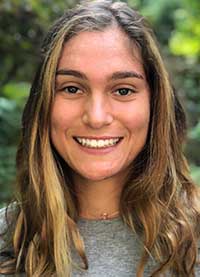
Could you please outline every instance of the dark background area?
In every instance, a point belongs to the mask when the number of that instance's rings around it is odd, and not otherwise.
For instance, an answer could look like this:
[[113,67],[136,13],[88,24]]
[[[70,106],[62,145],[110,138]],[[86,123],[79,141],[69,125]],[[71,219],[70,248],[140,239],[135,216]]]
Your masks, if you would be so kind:
[[[74,6],[79,1],[49,0],[43,0],[39,1],[31,0],[1,0],[0,5],[0,114],[0,206],[4,205],[13,195],[15,179],[15,159],[16,149],[20,136],[20,123],[22,110],[29,92],[31,82],[33,78],[35,70],[37,66],[41,43],[45,33],[54,20],[61,15],[66,9]],[[200,184],[200,75],[200,0],[131,0],[123,2],[127,2],[132,6],[138,8],[141,13],[149,19],[159,42],[161,51],[163,55],[173,83],[176,88],[185,108],[188,118],[188,137],[185,152],[190,162],[191,174],[196,183]]]

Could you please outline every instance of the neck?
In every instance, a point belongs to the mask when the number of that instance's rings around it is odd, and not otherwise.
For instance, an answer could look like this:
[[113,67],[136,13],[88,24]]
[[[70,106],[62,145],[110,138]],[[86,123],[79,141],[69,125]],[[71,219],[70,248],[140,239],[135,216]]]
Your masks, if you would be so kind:
[[79,211],[80,217],[91,219],[105,219],[115,217],[119,214],[119,208],[121,192],[123,187],[122,182],[116,180],[110,179],[103,180],[99,181],[93,181],[84,179],[79,176],[74,177],[76,192],[78,198],[79,206]]

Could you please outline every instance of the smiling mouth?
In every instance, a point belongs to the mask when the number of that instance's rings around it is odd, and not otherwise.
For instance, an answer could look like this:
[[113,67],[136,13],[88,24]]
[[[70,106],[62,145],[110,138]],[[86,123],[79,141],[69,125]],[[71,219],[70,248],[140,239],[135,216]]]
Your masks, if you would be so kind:
[[77,143],[79,143],[81,146],[89,148],[93,148],[97,149],[110,147],[114,146],[120,142],[123,138],[124,137],[119,137],[103,139],[92,139],[80,137],[73,137]]

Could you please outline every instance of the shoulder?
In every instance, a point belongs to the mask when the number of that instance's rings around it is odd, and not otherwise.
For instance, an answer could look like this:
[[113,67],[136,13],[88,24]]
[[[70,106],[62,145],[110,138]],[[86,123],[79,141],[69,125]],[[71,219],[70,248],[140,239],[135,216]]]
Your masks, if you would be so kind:
[[10,204],[8,207],[1,208],[0,211],[0,233],[5,230],[8,226],[9,225],[11,224],[15,217],[17,210],[17,204],[15,203]]
[[7,244],[6,241],[6,236],[7,238],[6,233],[7,233],[6,231],[8,228],[8,224],[6,218],[6,208],[2,208],[1,210],[0,208],[0,262],[4,260],[3,254],[2,254],[5,249]]
[[200,239],[198,242],[198,250],[197,257],[197,261],[195,269],[195,276],[200,276]]
[[9,235],[7,235],[12,233],[11,230],[12,229],[14,225],[13,225],[17,209],[17,205],[15,203],[13,204],[12,204],[8,207],[1,208],[0,211],[0,250],[4,247],[7,242],[10,241]]
[[4,247],[6,239],[6,231],[8,228],[7,212],[7,208],[3,208],[1,209],[0,210],[0,250]]
[[4,208],[1,208],[0,211],[0,235],[4,232],[5,232],[6,229],[8,225],[6,218],[6,212],[7,214],[6,210],[8,209]]

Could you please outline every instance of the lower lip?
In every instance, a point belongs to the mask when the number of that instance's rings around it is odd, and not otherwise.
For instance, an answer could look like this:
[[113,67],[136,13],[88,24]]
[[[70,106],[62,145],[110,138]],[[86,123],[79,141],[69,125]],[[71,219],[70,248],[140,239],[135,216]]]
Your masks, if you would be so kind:
[[107,154],[113,151],[118,147],[122,140],[122,138],[118,143],[112,146],[107,147],[103,148],[90,148],[83,146],[77,142],[75,141],[82,151],[88,154],[95,155],[102,155]]

